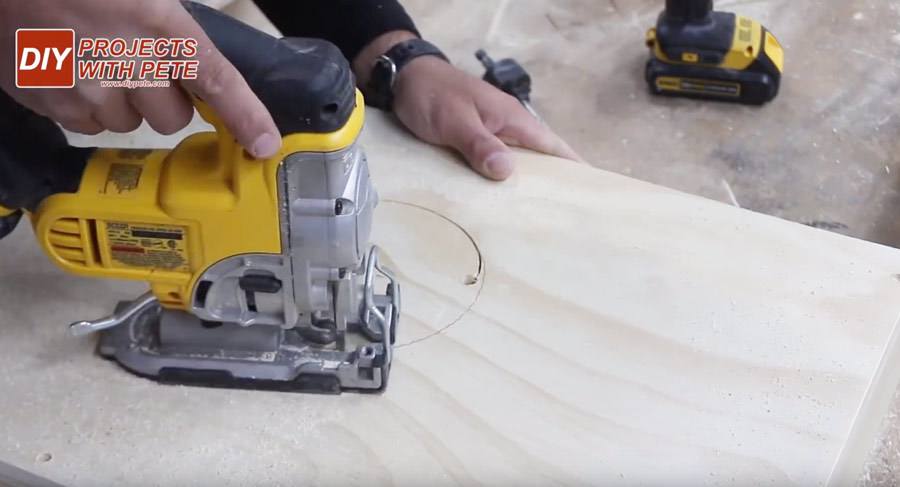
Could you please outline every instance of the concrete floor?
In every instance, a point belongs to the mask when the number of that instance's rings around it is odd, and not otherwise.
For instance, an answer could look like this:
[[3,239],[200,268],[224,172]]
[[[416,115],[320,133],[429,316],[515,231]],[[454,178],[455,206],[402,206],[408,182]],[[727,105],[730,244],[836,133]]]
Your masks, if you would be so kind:
[[[496,58],[515,56],[534,77],[534,103],[545,119],[587,159],[602,168],[771,215],[894,246],[900,246],[900,219],[893,217],[900,208],[900,159],[896,156],[900,126],[897,93],[900,83],[900,0],[738,0],[717,2],[717,8],[755,17],[772,30],[786,48],[787,64],[781,95],[774,103],[762,108],[657,98],[648,95],[642,75],[647,54],[642,38],[662,8],[663,0],[404,0],[425,36],[439,44],[462,69],[479,74],[483,71],[472,54],[483,46]],[[900,485],[900,400],[898,396],[861,485]],[[245,0],[226,9],[258,24],[260,16]]]
[[895,246],[900,245],[900,223],[892,216],[899,203],[900,158],[895,157],[900,116],[896,94],[900,78],[899,1],[876,0],[795,0],[719,1],[716,8],[755,17],[777,34],[787,51],[787,71],[780,97],[771,105],[759,108],[650,97],[642,77],[647,52],[642,39],[663,6],[662,0],[453,0],[447,1],[405,0],[426,36],[440,43],[460,66],[472,72],[482,72],[471,53],[483,46],[495,57],[515,57],[533,74],[536,108],[585,158],[603,168],[772,215]]

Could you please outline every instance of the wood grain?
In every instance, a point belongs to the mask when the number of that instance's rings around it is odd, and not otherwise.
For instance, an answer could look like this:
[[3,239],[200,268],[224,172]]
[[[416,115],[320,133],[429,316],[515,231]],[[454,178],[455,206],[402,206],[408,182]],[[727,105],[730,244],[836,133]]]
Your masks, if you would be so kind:
[[[374,237],[403,281],[404,305],[396,364],[387,394],[330,397],[160,386],[131,376],[91,354],[94,341],[66,337],[66,322],[104,314],[117,301],[140,293],[140,285],[85,280],[61,274],[46,261],[24,227],[2,244],[0,295],[0,447],[1,459],[65,484],[90,485],[119,483],[316,484],[561,484],[822,485],[856,476],[897,380],[894,335],[900,304],[900,251],[773,219],[554,158],[520,152],[516,176],[503,185],[482,180],[445,152],[413,141],[384,117],[372,113],[364,140],[382,200]],[[53,453],[50,462],[37,462],[40,453]]]

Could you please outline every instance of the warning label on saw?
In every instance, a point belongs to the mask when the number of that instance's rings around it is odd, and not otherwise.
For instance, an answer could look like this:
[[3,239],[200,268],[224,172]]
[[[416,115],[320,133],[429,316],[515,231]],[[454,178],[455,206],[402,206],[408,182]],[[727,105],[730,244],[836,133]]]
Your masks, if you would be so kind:
[[114,263],[124,267],[135,267],[161,269],[166,271],[181,272],[189,272],[186,236],[186,229],[182,226],[109,222],[105,226],[111,256]]

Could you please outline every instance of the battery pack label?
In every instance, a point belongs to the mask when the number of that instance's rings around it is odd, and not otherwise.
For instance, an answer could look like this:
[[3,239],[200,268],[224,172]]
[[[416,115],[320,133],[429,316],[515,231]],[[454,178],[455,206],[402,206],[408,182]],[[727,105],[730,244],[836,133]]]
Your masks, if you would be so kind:
[[106,234],[111,258],[114,263],[121,267],[132,267],[149,268],[177,272],[189,272],[189,266],[185,227],[171,225],[139,224],[119,222],[107,222],[106,227]]
[[737,98],[741,96],[741,85],[736,82],[723,82],[688,78],[668,77],[657,77],[656,84],[657,88],[662,91],[670,91],[731,98]]

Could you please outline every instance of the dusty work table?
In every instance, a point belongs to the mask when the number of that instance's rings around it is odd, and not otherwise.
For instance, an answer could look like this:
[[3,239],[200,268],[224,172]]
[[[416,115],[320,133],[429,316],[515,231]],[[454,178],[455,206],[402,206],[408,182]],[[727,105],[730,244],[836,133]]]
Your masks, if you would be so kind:
[[278,484],[629,484],[689,481],[693,484],[845,485],[858,477],[900,373],[895,334],[900,307],[900,251],[752,213],[566,161],[522,153],[518,174],[504,185],[481,180],[447,153],[416,142],[381,115],[371,114],[364,141],[382,199],[374,236],[403,282],[404,304],[397,356],[389,390],[383,395],[319,396],[162,386],[133,376],[93,354],[95,339],[66,336],[67,322],[105,315],[119,299],[132,299],[144,289],[139,284],[89,280],[62,274],[41,254],[26,224],[0,245],[0,459],[60,483],[74,485],[215,483],[219,485]]

